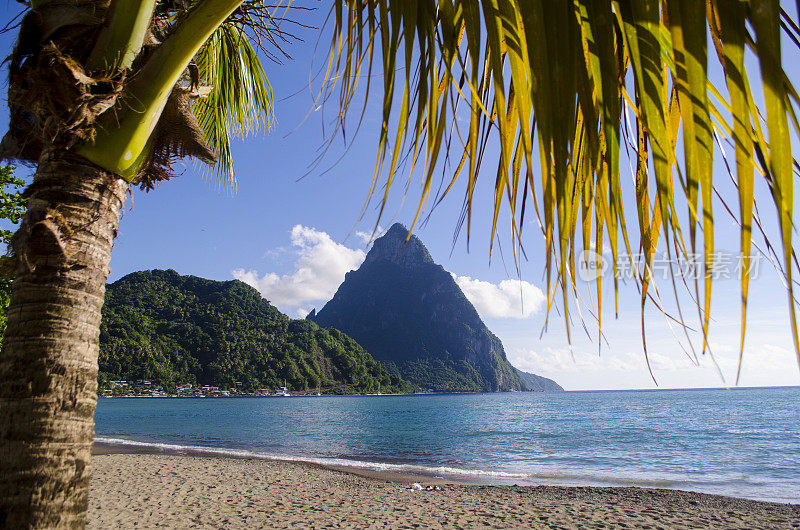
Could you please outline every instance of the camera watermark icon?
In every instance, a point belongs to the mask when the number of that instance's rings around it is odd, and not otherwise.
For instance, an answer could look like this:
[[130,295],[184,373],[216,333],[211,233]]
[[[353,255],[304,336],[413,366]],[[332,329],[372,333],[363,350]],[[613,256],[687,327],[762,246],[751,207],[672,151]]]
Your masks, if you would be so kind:
[[[665,279],[672,277],[682,278],[686,280],[699,280],[708,275],[714,279],[741,279],[745,275],[755,280],[758,276],[763,255],[757,254],[748,256],[738,253],[719,251],[706,256],[701,253],[683,254],[676,258],[664,253],[656,253],[651,257],[649,267],[651,277]],[[611,256],[603,255],[591,250],[583,250],[576,261],[577,277],[586,282],[591,282],[610,274],[619,280],[632,280],[643,276],[646,262],[645,256],[641,253],[632,255],[628,254],[619,254],[615,262]]]
[[587,282],[596,280],[604,276],[610,267],[610,260],[607,260],[605,256],[596,252],[589,250],[585,250],[580,253],[576,265],[578,277],[582,280]]

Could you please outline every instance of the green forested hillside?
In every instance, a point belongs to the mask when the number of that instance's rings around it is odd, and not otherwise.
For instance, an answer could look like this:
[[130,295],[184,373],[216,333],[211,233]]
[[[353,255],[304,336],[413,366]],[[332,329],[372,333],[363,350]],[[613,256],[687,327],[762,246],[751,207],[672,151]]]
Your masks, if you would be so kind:
[[174,271],[153,270],[133,273],[109,285],[107,289],[101,328],[100,381],[101,387],[109,380],[149,380],[168,389],[180,383],[206,384],[229,388],[240,382],[243,391],[281,387],[286,379],[290,390],[299,391],[321,387],[324,392],[342,393],[375,392],[379,387],[382,392],[407,392],[413,389],[396,375],[391,375],[355,341],[336,329],[325,330],[308,320],[292,320],[278,311],[253,288],[237,280],[222,282],[180,275]]
[[531,373],[525,372],[515,368],[518,374],[525,385],[527,391],[548,392],[563,391],[564,389],[557,383],[551,379]]

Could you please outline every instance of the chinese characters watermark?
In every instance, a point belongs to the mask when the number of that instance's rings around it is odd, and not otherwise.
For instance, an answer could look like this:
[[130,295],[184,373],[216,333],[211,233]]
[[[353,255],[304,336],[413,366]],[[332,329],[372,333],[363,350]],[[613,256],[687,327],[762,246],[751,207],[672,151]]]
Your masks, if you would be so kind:
[[[752,279],[757,278],[763,256],[759,254],[750,255],[721,251],[717,251],[706,256],[702,253],[683,254],[678,257],[670,256],[665,252],[655,253],[650,262],[650,276],[654,279],[682,278],[686,280],[699,280],[705,278],[706,274],[715,280],[724,279],[741,279],[746,274]],[[619,253],[615,262],[610,255],[600,254],[593,251],[582,251],[576,261],[577,276],[582,280],[589,282],[609,275],[623,281],[641,278],[645,271],[646,259],[643,253],[633,254]]]

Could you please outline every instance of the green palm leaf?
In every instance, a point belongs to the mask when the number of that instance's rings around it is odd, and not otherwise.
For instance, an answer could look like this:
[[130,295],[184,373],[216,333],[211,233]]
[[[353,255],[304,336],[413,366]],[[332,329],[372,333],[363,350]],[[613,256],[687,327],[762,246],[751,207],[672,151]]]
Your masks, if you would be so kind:
[[236,183],[230,143],[232,137],[242,137],[255,132],[265,126],[269,128],[274,121],[273,100],[272,90],[257,53],[244,30],[236,24],[229,22],[221,26],[211,37],[197,55],[194,62],[197,67],[200,97],[194,103],[193,110],[202,129],[204,139],[218,159],[213,171],[218,184],[234,188]]

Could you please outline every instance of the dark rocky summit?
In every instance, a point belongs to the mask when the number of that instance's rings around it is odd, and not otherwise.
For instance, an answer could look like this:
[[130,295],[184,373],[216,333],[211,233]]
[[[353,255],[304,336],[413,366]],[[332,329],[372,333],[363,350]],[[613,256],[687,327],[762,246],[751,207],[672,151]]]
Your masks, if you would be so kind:
[[488,329],[449,273],[434,262],[422,242],[413,234],[406,242],[408,230],[400,224],[394,224],[385,235],[375,241],[364,262],[358,270],[349,272],[333,298],[317,313],[308,317],[321,326],[339,329],[356,340],[388,369],[422,388],[440,391],[519,391],[528,389],[519,374],[507,360],[501,341]]

